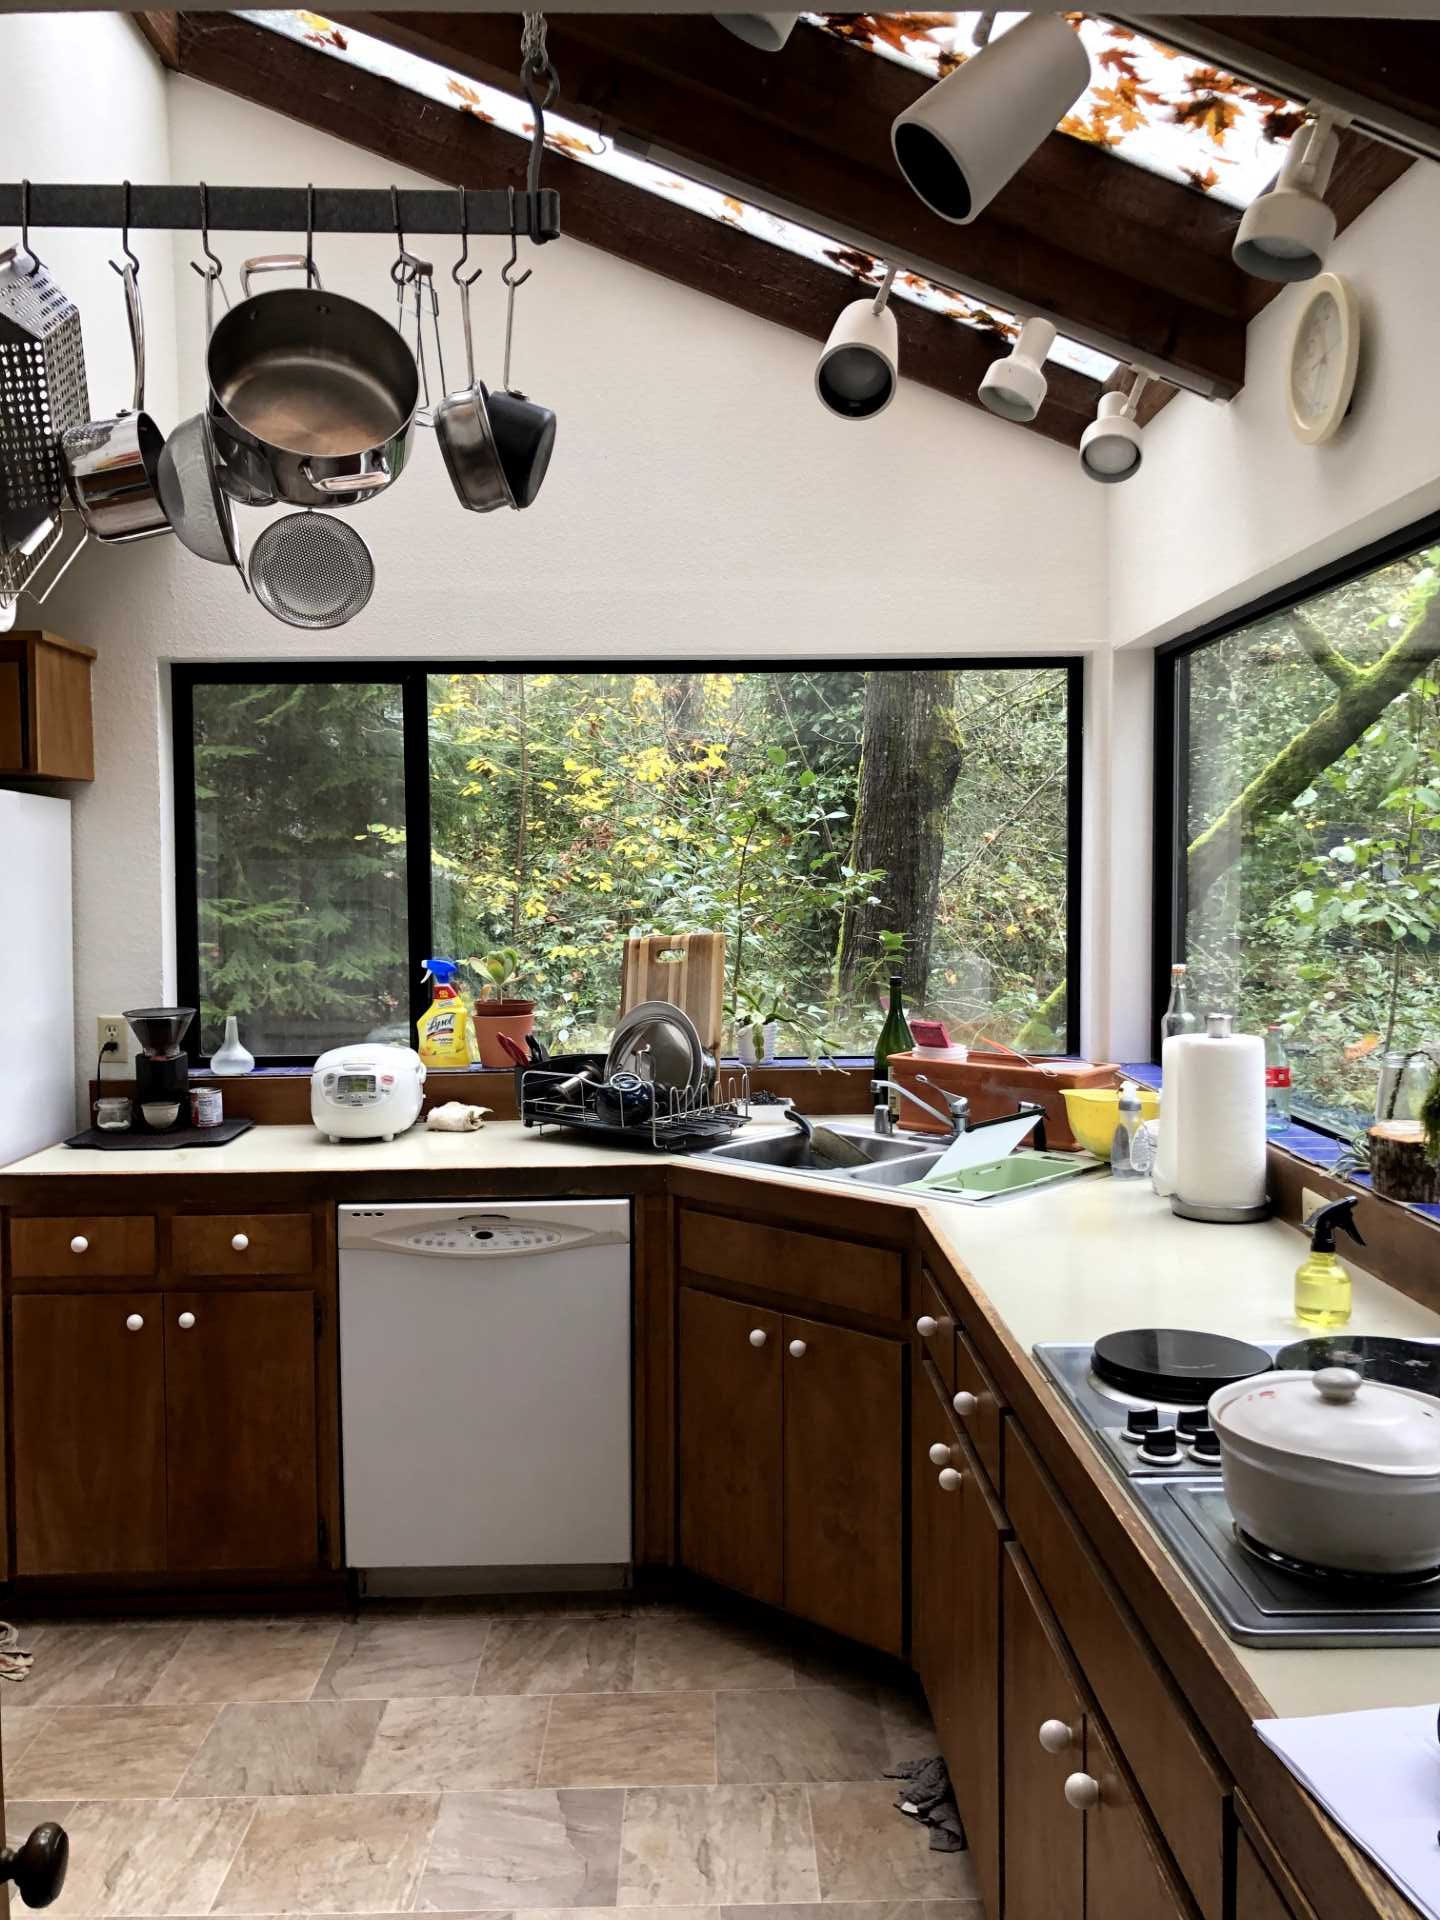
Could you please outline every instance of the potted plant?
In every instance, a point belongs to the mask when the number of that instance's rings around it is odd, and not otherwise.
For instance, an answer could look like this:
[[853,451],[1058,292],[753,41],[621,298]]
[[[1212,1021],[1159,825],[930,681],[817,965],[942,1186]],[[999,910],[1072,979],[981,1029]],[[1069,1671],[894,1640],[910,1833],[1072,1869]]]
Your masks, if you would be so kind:
[[512,996],[508,991],[519,978],[521,969],[520,955],[514,948],[502,948],[480,957],[472,957],[467,964],[481,977],[481,990],[474,1006],[476,1040],[482,1067],[508,1068],[516,1064],[500,1045],[499,1036],[502,1032],[523,1047],[534,1026],[535,1001]]
[[823,1027],[824,1009],[818,1006],[793,1006],[772,983],[742,983],[729,1009],[734,1026],[738,1058],[743,1066],[772,1061],[777,1055],[779,1030],[782,1024],[793,1033],[803,1048],[807,1059],[816,1060],[822,1067],[835,1065]]

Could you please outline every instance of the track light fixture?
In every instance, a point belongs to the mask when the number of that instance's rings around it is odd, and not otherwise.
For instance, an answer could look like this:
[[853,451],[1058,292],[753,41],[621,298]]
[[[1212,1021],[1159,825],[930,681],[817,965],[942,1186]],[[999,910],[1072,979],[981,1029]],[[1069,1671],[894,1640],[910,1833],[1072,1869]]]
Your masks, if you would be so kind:
[[1242,218],[1231,250],[1235,263],[1254,277],[1283,282],[1310,279],[1319,273],[1336,230],[1336,215],[1323,201],[1338,149],[1338,129],[1348,118],[1327,106],[1314,104],[1305,124],[1292,140],[1275,185],[1252,202]]
[[749,45],[763,52],[777,52],[783,49],[799,17],[799,13],[715,13],[712,17],[730,32]]
[[1125,481],[1138,471],[1143,457],[1142,429],[1135,416],[1140,395],[1152,376],[1137,370],[1128,394],[1113,390],[1103,394],[1099,402],[1096,419],[1085,430],[1080,445],[1081,469],[1094,481],[1109,484]]
[[1046,395],[1047,382],[1042,366],[1057,333],[1054,325],[1044,318],[1032,317],[1023,323],[1018,338],[1010,353],[991,362],[980,382],[979,398],[988,409],[1005,419],[1025,423],[1035,420]]
[[941,217],[958,224],[973,221],[1045,140],[1084,91],[1090,80],[1090,59],[1078,33],[1058,14],[1030,13],[999,38],[987,38],[980,51],[941,81],[894,120],[891,143],[901,172],[922,201]]
[[844,419],[869,420],[891,403],[898,383],[898,326],[888,301],[896,270],[892,265],[876,295],[849,303],[837,318],[815,369],[816,392],[828,410]]

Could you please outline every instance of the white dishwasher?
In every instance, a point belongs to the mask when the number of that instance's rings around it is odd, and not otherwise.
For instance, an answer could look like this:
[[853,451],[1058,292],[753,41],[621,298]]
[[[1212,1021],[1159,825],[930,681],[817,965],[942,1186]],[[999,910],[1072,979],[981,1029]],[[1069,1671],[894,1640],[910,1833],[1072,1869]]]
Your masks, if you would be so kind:
[[603,1586],[625,1580],[631,1559],[631,1294],[629,1201],[604,1199],[346,1206],[338,1214],[340,1340],[346,1565],[364,1571],[367,1592],[455,1592],[520,1585]]

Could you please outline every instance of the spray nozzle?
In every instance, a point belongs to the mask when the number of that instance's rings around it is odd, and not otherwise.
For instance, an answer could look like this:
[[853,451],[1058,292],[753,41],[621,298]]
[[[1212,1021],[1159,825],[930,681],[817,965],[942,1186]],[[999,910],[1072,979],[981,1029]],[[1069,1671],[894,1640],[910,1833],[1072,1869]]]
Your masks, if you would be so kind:
[[1352,1195],[1335,1200],[1317,1209],[1305,1222],[1305,1228],[1311,1235],[1311,1251],[1332,1254],[1335,1250],[1335,1234],[1337,1230],[1346,1232],[1358,1245],[1366,1244],[1353,1219],[1353,1210],[1360,1196]]

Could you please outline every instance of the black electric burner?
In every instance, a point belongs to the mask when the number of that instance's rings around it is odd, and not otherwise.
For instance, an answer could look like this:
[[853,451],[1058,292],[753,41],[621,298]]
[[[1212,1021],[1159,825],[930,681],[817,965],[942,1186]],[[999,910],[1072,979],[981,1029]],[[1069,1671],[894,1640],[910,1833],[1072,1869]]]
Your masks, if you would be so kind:
[[1311,1582],[1325,1588],[1363,1590],[1370,1593],[1396,1593],[1429,1586],[1440,1580],[1440,1567],[1401,1572],[1377,1573],[1320,1566],[1270,1548],[1251,1536],[1236,1523],[1232,1523],[1235,1539],[1242,1549],[1263,1564],[1295,1579]]
[[1132,1329],[1104,1336],[1094,1344],[1090,1367],[1098,1378],[1130,1395],[1171,1404],[1204,1405],[1218,1389],[1272,1369],[1271,1353],[1249,1343],[1205,1332],[1174,1329]]
[[1440,1398],[1440,1347],[1426,1342],[1395,1337],[1335,1334],[1311,1337],[1280,1348],[1273,1363],[1276,1368],[1312,1371],[1335,1366],[1351,1367],[1365,1378],[1418,1391]]

